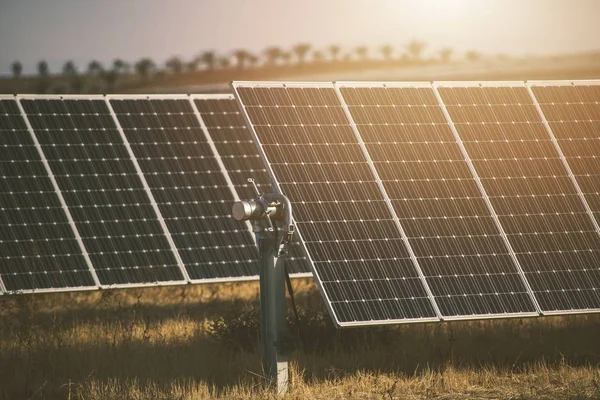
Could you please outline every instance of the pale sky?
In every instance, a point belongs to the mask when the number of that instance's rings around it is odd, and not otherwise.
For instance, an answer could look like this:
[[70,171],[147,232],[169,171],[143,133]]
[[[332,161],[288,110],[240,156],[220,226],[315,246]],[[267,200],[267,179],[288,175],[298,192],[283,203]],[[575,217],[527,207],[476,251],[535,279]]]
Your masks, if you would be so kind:
[[25,73],[35,72],[37,61],[48,60],[52,72],[59,72],[66,60],[73,59],[82,71],[93,58],[109,67],[116,57],[132,62],[144,57],[150,57],[161,65],[170,56],[176,55],[188,60],[205,50],[213,49],[220,53],[242,48],[257,52],[270,45],[288,48],[299,42],[306,42],[321,50],[334,43],[350,49],[358,45],[377,46],[389,44],[399,50],[412,39],[425,40],[431,53],[446,45],[460,52],[473,48],[484,53],[534,54],[568,53],[600,49],[600,0],[287,0],[0,0],[0,74],[10,74],[12,61],[18,60],[23,63]]

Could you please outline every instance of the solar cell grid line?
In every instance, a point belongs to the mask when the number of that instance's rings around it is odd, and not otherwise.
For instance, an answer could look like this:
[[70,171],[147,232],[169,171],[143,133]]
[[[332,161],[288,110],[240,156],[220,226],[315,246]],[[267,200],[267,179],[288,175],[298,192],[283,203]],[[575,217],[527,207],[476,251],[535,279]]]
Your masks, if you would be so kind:
[[0,103],[0,248],[0,278],[6,292],[27,292],[62,291],[72,287],[80,290],[93,289],[97,286],[84,250],[80,245],[70,222],[68,213],[55,189],[55,183],[34,135],[15,96],[0,96]]
[[[234,96],[230,94],[206,94],[202,95],[191,95],[193,106],[198,113],[198,117],[207,137],[215,147],[215,151],[232,185],[235,189],[235,199],[252,199],[256,197],[255,188],[246,180],[250,177],[254,179],[257,186],[261,193],[273,192],[268,173],[244,120]],[[295,236],[286,259],[286,268],[292,277],[311,277],[310,267],[297,237]],[[253,237],[252,226],[248,221],[247,226]]]
[[231,205],[234,200],[234,190],[229,184],[215,154],[208,141],[187,95],[131,95],[127,96],[109,96],[109,100],[152,192],[191,280],[195,282],[211,282],[256,279],[258,271],[256,246],[251,233],[244,224],[240,224],[231,217]]
[[294,207],[294,218],[298,233],[312,267],[315,278],[335,323],[339,326],[435,321],[439,320],[386,204],[379,187],[342,108],[332,83],[271,83],[233,82],[232,86],[261,155],[265,162],[275,189],[289,197]]
[[[527,88],[547,128],[552,141],[556,148],[570,176],[584,206],[589,215],[597,233],[600,234],[599,224],[600,220],[600,170],[596,160],[600,158],[600,79],[590,81],[551,81],[527,82]],[[600,266],[596,264],[584,269],[593,294],[600,292]],[[596,307],[581,311],[599,311],[600,307]]]
[[182,274],[141,181],[103,96],[20,96],[20,103],[52,171],[89,255],[102,287],[124,287],[184,283]]
[[430,83],[401,83],[339,82],[335,83],[348,107],[351,118],[363,140],[401,225],[407,237],[444,319],[475,319],[538,315],[533,298],[515,264],[515,259],[489,209],[483,194],[448,124]]
[[440,83],[434,85],[448,113],[450,120],[461,140],[503,227],[528,282],[543,313],[570,313],[599,308],[600,300],[591,271],[595,270],[600,261],[600,238],[556,149],[524,82]]

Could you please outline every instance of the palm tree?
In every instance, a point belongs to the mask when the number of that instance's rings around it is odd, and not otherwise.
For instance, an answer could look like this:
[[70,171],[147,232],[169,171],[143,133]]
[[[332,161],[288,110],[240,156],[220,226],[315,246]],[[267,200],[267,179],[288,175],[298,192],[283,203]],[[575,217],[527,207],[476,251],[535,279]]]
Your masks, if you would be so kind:
[[205,64],[208,70],[213,70],[215,67],[217,60],[217,56],[215,51],[209,50],[211,51],[205,51],[199,56],[198,61],[203,64]]
[[198,57],[197,57],[186,63],[185,64],[185,69],[190,72],[193,72],[197,71],[199,64],[199,62]]
[[78,93],[82,93],[84,86],[84,81],[81,76],[75,75],[73,75],[71,79],[70,86],[70,92],[73,93],[77,94]]
[[38,74],[40,78],[36,88],[36,93],[43,94],[47,93],[50,88],[50,81],[48,78],[50,73],[49,71],[49,67],[47,62],[42,60],[37,65]]
[[467,61],[472,62],[476,62],[480,60],[481,58],[481,53],[477,52],[479,51],[471,50],[470,50],[465,53],[465,57]]
[[439,57],[442,63],[447,63],[449,62],[452,55],[453,51],[451,48],[447,47],[443,48],[439,51]]
[[44,78],[49,76],[49,67],[47,62],[45,61],[40,61],[37,66],[38,73],[40,77]]
[[106,82],[107,92],[112,92],[114,89],[116,85],[119,76],[119,72],[116,68],[111,70],[105,71],[102,73],[102,77],[105,81]]
[[356,47],[355,51],[360,60],[365,61],[367,60],[368,56],[367,57],[368,52],[368,48],[365,46],[359,46],[357,47]]
[[113,63],[113,70],[120,74],[129,72],[130,66],[130,65],[124,61],[120,59],[115,59]]
[[93,60],[88,65],[88,73],[91,75],[100,75],[104,70],[102,65],[99,61]]
[[143,58],[135,64],[135,68],[137,72],[143,80],[147,80],[149,77],[151,73],[153,73],[156,67],[154,62],[149,58]]
[[341,50],[341,47],[337,45],[332,45],[330,46],[329,46],[328,50],[331,56],[332,61],[337,61],[338,59],[339,54]]
[[77,69],[75,64],[71,59],[64,64],[63,69],[63,75],[68,76],[76,76],[77,74]]
[[417,62],[421,60],[421,56],[423,51],[426,46],[425,42],[418,41],[416,40],[411,40],[406,47],[407,51],[409,55],[413,61]]
[[251,67],[256,67],[259,61],[259,57],[253,54],[250,54],[248,58],[248,65]]
[[381,46],[380,50],[385,60],[388,61],[392,58],[393,51],[393,47],[390,45],[384,45],[382,46]]
[[21,62],[17,61],[14,61],[11,66],[13,77],[16,79],[20,77],[21,77],[22,71],[22,67],[23,69]]
[[283,52],[281,48],[272,46],[274,47],[269,47],[264,50],[263,52],[266,58],[266,64],[271,65],[275,65],[280,58],[281,60]]
[[292,54],[289,52],[284,52],[281,54],[281,58],[284,64],[289,64],[292,58]]
[[219,59],[218,57],[217,64],[218,64],[220,68],[226,69],[230,67],[231,65],[231,61],[229,57],[220,57]]
[[304,63],[306,56],[310,50],[312,46],[309,44],[304,43],[300,43],[296,45],[295,45],[292,50],[295,54],[298,60],[299,65],[300,64]]
[[249,59],[251,55],[248,51],[241,49],[233,51],[233,55],[236,59],[238,69],[244,69],[248,60]]
[[170,70],[173,74],[180,74],[183,70],[184,65],[182,59],[176,56],[175,56],[170,58],[165,62],[165,64],[166,68]]
[[321,63],[324,59],[324,54],[320,51],[314,51],[312,54],[312,56],[313,62],[317,63]]

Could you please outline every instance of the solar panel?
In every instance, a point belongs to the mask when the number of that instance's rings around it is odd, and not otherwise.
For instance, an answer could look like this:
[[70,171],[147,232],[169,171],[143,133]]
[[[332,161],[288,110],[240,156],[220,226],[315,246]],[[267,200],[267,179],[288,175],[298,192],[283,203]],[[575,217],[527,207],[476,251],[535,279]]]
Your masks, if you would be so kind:
[[115,123],[105,100],[101,98],[63,98],[59,97],[31,98],[24,96],[20,101],[55,178],[59,189],[72,216],[101,284],[108,286],[124,286],[157,283],[183,283],[184,275],[154,208],[148,193],[120,132]]
[[[574,180],[577,189],[582,198],[582,202],[588,212],[595,217],[592,219],[596,232],[600,233],[600,170],[598,160],[600,160],[600,81],[559,82],[532,82],[527,84],[534,96],[554,141],[570,175]],[[585,302],[589,308],[598,308],[600,292],[600,265],[587,263],[579,266],[582,284],[578,281],[577,286],[578,291],[588,292],[588,298]]]
[[80,246],[61,198],[55,191],[55,182],[50,175],[47,164],[38,151],[38,143],[29,130],[18,103],[13,97],[0,96],[0,291],[47,290],[58,291],[68,288],[96,288],[98,284],[90,269],[90,262]]
[[515,264],[514,255],[508,247],[497,220],[492,215],[460,147],[455,138],[430,84],[338,83],[338,87],[349,110],[349,115],[363,140],[417,259],[443,317],[447,319],[457,317],[481,318],[514,314],[537,315],[532,296]]
[[600,295],[598,273],[600,262],[600,237],[554,144],[524,83],[500,83],[488,82],[484,84],[470,83],[444,83],[434,84],[455,131],[460,138],[494,210],[498,217],[542,311],[546,313],[578,312],[600,308]]
[[245,279],[254,278],[258,275],[257,252],[251,232],[246,224],[239,223],[230,217],[231,207],[237,196],[219,159],[215,155],[210,138],[206,136],[193,104],[188,96],[110,96],[110,104],[114,111],[153,194],[191,280]]
[[393,217],[393,211],[384,197],[360,142],[349,122],[332,84],[269,84],[233,83],[234,88],[257,141],[261,146],[262,157],[268,161],[270,171],[279,191],[290,198],[294,208],[294,219],[314,268],[315,275],[336,323],[343,326],[358,324],[438,320],[434,304],[420,275],[406,242]]
[[[233,95],[198,95],[192,96],[194,103],[207,134],[214,145],[226,171],[237,194],[238,198],[246,200],[255,198],[256,194],[252,185],[248,182],[248,178],[253,178],[262,194],[272,192],[268,173],[249,132]],[[298,239],[295,237],[286,260],[286,267],[292,276],[311,276],[310,267],[304,255]]]

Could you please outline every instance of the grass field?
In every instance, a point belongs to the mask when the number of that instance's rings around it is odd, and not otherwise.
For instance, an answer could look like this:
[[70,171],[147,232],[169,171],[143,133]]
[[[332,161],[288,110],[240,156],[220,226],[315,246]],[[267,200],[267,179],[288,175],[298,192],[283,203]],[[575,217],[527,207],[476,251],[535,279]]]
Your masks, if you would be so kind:
[[[0,299],[0,399],[188,399],[221,398],[258,399],[275,397],[263,390],[258,345],[258,284],[248,283],[187,286],[94,292],[5,296]],[[408,325],[359,329],[335,330],[311,280],[295,280],[306,351],[297,339],[297,327],[291,317],[292,387],[287,399],[464,399],[509,398],[521,399],[554,398],[574,399],[600,398],[600,315]]]

